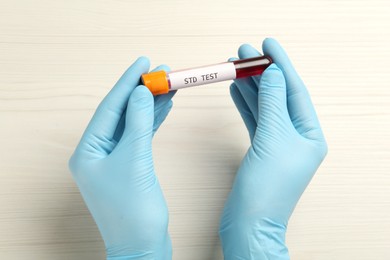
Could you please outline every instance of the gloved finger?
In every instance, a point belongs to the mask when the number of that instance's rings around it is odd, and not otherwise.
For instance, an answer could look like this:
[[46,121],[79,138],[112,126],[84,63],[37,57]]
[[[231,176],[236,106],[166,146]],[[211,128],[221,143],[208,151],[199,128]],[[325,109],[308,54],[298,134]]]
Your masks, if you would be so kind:
[[[254,127],[248,126],[247,122],[253,119],[256,124],[257,122],[257,116],[258,112],[257,103],[257,87],[250,76],[245,78],[235,79],[233,84],[231,84],[230,89],[230,93],[235,104],[240,113],[241,117],[242,117],[247,128],[250,136],[250,140],[252,141],[256,125]],[[233,57],[228,60],[233,61],[239,59]],[[243,113],[240,112],[243,111]]]
[[237,86],[235,83],[232,83],[230,87],[230,93],[233,100],[245,124],[249,134],[251,142],[252,142],[256,129],[257,123],[251,111],[242,95]]
[[171,91],[166,94],[160,95],[155,97],[155,106],[159,104],[159,108],[155,110],[155,115],[154,126],[153,124],[154,131],[157,131],[160,126],[164,121],[167,116],[173,105],[172,98],[176,93],[178,91]]
[[[155,111],[155,118],[160,116],[157,115],[161,112],[162,108],[164,108],[168,105],[169,101],[173,96],[176,92],[176,90],[165,95],[161,95],[154,97],[155,103],[154,109]],[[113,138],[118,143],[123,133],[124,128],[125,124],[126,110],[125,110],[120,119],[115,132]],[[160,65],[151,71],[157,71],[161,70],[168,71],[170,70],[168,66],[164,65]],[[161,121],[157,121],[155,119],[155,124],[158,122],[159,124],[163,123]]]
[[164,120],[165,120],[171,109],[173,105],[173,103],[170,99],[169,101],[164,107],[160,109],[159,113],[155,114],[154,122],[153,127],[153,134],[156,132],[161,125]]
[[[256,77],[247,77],[243,78],[234,80],[238,88],[246,102],[254,117],[257,123],[258,115],[258,108],[257,103],[258,99],[257,94],[258,96],[258,87],[259,81],[256,82]],[[259,55],[257,51],[254,48],[247,44],[243,44],[245,45],[241,45],[238,51],[239,57],[242,59],[251,58]]]
[[247,77],[248,78],[244,78],[236,79],[234,81],[235,86],[236,85],[237,89],[241,94],[241,95],[246,103],[255,120],[255,122],[257,122],[258,116],[258,105],[257,101],[258,99],[257,95],[258,91],[256,86],[251,78]]
[[[155,105],[155,113],[157,113],[171,103],[171,100],[176,93],[178,91],[176,90],[172,91],[171,91],[165,94],[159,95],[154,97]],[[157,109],[156,107],[157,105]]]
[[289,126],[285,124],[288,123],[292,126],[289,117],[287,108],[286,85],[285,79],[283,74],[281,70],[275,64],[271,64],[264,72],[261,79],[260,84],[258,97],[259,115],[258,121],[259,123],[259,129],[262,131],[268,131],[272,133],[277,133],[278,130],[284,129]]
[[303,82],[295,70],[286,53],[277,41],[271,38],[267,38],[263,43],[263,51],[272,58],[274,63],[282,70],[286,78],[287,90],[288,109],[291,120],[298,133],[307,138],[315,140],[323,139],[322,131],[313,105],[308,92]]
[[[158,95],[154,97],[154,103],[155,109],[154,107],[155,118],[153,128],[153,133],[155,133],[158,129],[167,116],[172,107],[173,104],[171,100],[174,95],[175,95],[177,91],[171,91],[166,94]],[[156,68],[152,71],[156,71],[163,70],[169,73],[170,69],[167,65],[161,65]]]
[[130,95],[136,86],[139,84],[141,75],[149,70],[149,60],[145,57],[140,57],[130,66],[103,100],[98,107],[85,132],[80,142],[79,146],[98,147],[108,153],[111,152],[107,150],[114,148],[110,142],[118,128],[118,124],[125,110]]
[[113,139],[117,144],[121,138],[122,137],[125,125],[126,111],[127,110],[125,110],[122,115],[119,121],[116,129],[113,136]]
[[154,106],[153,97],[150,91],[145,86],[141,85],[134,89],[129,99],[127,107],[125,123],[125,127],[122,138],[119,142],[115,150],[120,150],[125,149],[146,150],[151,148],[152,133],[153,129],[154,113]]

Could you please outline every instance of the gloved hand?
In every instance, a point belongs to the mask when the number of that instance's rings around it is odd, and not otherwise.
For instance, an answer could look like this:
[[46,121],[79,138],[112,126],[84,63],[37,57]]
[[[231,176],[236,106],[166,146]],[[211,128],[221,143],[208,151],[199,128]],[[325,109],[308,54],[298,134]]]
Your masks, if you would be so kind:
[[[289,259],[288,249],[285,244],[285,235],[288,221],[300,197],[327,153],[327,146],[313,106],[304,84],[296,72],[281,46],[274,39],[266,39],[263,43],[263,51],[273,59],[274,63],[260,76],[235,80],[231,87],[231,95],[244,121],[249,133],[251,145],[240,166],[231,191],[225,205],[220,225],[220,233],[225,259],[257,259]],[[255,49],[248,45],[242,45],[239,50],[239,58],[247,58],[260,55]]]
[[[172,106],[171,99],[174,93],[153,97],[149,90],[144,86],[139,86],[141,74],[148,72],[149,68],[149,60],[142,56],[127,70],[98,107],[81,140],[69,162],[69,166],[86,204],[92,215],[100,231],[106,246],[107,259],[171,259],[171,242],[168,232],[168,212],[166,203],[154,170],[152,155],[152,137],[166,117]],[[168,69],[161,65],[158,69]]]

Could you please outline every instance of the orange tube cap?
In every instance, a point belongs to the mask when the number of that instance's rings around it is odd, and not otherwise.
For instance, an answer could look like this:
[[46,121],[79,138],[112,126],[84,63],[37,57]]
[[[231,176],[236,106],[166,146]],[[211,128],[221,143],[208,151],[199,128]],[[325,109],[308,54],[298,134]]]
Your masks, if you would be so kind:
[[151,91],[153,95],[156,95],[165,94],[169,92],[169,86],[167,78],[167,75],[165,71],[155,71],[157,72],[152,72],[145,74],[141,76],[143,84]]

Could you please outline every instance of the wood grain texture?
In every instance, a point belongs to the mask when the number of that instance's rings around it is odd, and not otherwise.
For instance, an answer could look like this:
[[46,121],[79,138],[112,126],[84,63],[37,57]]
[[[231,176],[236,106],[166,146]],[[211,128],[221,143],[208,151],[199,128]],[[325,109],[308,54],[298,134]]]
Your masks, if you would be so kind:
[[[362,0],[231,1],[162,1],[22,0],[10,1],[0,0],[0,135],[2,148],[0,152],[0,259],[104,259],[104,247],[98,231],[68,171],[67,162],[95,108],[124,70],[140,55],[150,56],[153,66],[166,62],[172,68],[182,68],[222,61],[235,55],[239,44],[247,42],[259,47],[263,38],[270,36],[277,38],[286,49],[309,89],[329,144],[329,154],[300,201],[289,224],[287,239],[292,259],[355,259],[390,259],[390,91],[390,1]],[[220,212],[238,166],[248,146],[246,130],[229,96],[227,82],[183,91],[174,98],[174,108],[154,140],[154,153],[157,172],[168,202],[170,213],[170,229],[174,250],[174,259],[222,259],[217,232]]]

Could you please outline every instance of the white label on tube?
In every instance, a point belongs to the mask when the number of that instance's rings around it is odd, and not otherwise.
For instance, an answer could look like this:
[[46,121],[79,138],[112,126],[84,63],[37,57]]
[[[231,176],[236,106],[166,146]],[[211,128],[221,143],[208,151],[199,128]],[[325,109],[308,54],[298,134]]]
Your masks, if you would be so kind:
[[236,78],[236,72],[235,67],[233,62],[226,62],[224,63],[191,69],[169,72],[170,88],[171,90],[200,85],[212,83],[222,81],[234,79]]

